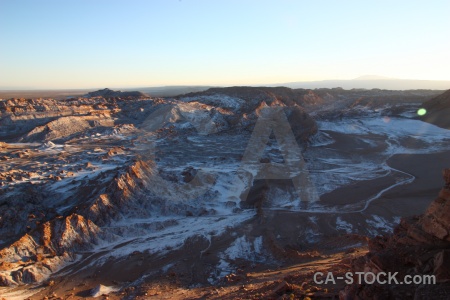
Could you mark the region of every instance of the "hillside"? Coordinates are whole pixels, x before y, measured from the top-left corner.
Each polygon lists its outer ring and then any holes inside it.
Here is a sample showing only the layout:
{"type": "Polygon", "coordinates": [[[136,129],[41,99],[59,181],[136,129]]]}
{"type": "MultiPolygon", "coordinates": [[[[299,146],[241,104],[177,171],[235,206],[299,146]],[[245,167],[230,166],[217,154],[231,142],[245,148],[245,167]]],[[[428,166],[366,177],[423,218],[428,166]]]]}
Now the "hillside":
{"type": "Polygon", "coordinates": [[[439,96],[435,97],[430,100],[423,103],[423,107],[427,110],[427,114],[420,118],[425,121],[436,125],[441,127],[450,129],[450,89],[439,96]]]}

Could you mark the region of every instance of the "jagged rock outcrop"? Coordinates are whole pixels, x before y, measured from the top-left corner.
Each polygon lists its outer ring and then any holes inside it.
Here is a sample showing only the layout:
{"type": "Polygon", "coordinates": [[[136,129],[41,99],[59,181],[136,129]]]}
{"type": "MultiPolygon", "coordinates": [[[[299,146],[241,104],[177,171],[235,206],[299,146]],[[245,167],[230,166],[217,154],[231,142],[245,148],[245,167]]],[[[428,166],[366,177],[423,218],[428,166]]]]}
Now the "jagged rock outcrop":
{"type": "Polygon", "coordinates": [[[11,285],[41,282],[53,273],[75,258],[78,251],[85,251],[91,249],[102,240],[109,241],[116,238],[113,234],[103,231],[99,226],[106,225],[125,216],[144,216],[149,213],[141,202],[149,198],[145,195],[147,183],[152,183],[151,176],[155,176],[157,172],[151,162],[147,163],[141,160],[137,160],[116,175],[99,196],[85,204],[70,211],[67,216],[58,215],[49,221],[32,223],[26,222],[27,216],[33,220],[40,220],[44,215],[47,219],[51,214],[43,214],[35,202],[43,202],[42,195],[38,194],[39,198],[35,200],[35,193],[25,194],[29,197],[23,197],[23,213],[15,208],[10,214],[4,213],[0,221],[10,221],[21,226],[14,232],[9,224],[2,224],[1,230],[13,236],[29,224],[33,224],[33,228],[28,227],[29,231],[11,244],[0,250],[0,285],[11,285]],[[38,211],[37,215],[28,214],[31,211],[38,211]],[[15,216],[18,221],[12,221],[15,216]],[[10,219],[6,218],[10,215],[10,219]]]}
{"type": "Polygon", "coordinates": [[[183,183],[181,178],[173,181],[169,181],[161,175],[154,161],[148,160],[137,160],[122,172],[118,174],[108,186],[104,192],[92,201],[76,210],[82,215],[96,224],[100,226],[111,224],[113,222],[127,217],[136,218],[147,218],[155,214],[176,214],[185,215],[187,210],[196,214],[203,213],[208,213],[202,205],[201,197],[211,197],[210,192],[206,189],[202,189],[203,186],[210,186],[214,179],[210,175],[199,176],[193,180],[195,185],[190,189],[189,184],[183,183]]]}
{"type": "Polygon", "coordinates": [[[369,254],[352,262],[352,272],[372,272],[376,274],[383,272],[398,273],[397,277],[399,284],[380,285],[376,284],[355,284],[348,286],[341,293],[341,299],[447,299],[450,293],[450,183],[450,168],[443,171],[445,185],[440,192],[438,198],[434,200],[423,216],[402,219],[400,225],[396,227],[392,236],[379,236],[369,242],[369,254]],[[437,284],[422,285],[408,284],[400,284],[406,275],[435,275],[437,284]]]}
{"type": "Polygon", "coordinates": [[[9,246],[0,250],[0,285],[13,285],[27,283],[34,283],[43,281],[52,273],[59,269],[70,261],[75,259],[75,254],[77,251],[90,249],[102,239],[109,239],[109,235],[103,231],[91,221],[77,214],[73,214],[66,217],[58,217],[53,220],[44,223],[37,229],[23,236],[18,240],[9,246]]]}
{"type": "Polygon", "coordinates": [[[144,191],[150,180],[150,177],[153,171],[152,166],[142,160],[138,160],[130,166],[122,173],[117,175],[107,188],[105,192],[100,195],[92,202],[85,207],[80,209],[80,213],[90,220],[99,225],[109,224],[111,221],[119,219],[123,213],[132,213],[133,202],[137,200],[140,194],[144,191]]]}

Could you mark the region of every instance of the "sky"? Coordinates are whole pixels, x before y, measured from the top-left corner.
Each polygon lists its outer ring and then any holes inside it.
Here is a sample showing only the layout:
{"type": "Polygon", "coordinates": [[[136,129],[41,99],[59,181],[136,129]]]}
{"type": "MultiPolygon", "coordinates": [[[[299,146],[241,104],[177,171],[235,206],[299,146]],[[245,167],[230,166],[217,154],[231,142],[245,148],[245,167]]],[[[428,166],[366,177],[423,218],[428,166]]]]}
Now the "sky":
{"type": "Polygon", "coordinates": [[[0,89],[45,89],[160,86],[165,85],[259,85],[288,82],[339,79],[350,79],[369,74],[398,78],[434,80],[450,80],[450,1],[389,1],[311,0],[307,1],[199,0],[178,0],[118,1],[86,0],[48,1],[0,0],[0,89]]]}

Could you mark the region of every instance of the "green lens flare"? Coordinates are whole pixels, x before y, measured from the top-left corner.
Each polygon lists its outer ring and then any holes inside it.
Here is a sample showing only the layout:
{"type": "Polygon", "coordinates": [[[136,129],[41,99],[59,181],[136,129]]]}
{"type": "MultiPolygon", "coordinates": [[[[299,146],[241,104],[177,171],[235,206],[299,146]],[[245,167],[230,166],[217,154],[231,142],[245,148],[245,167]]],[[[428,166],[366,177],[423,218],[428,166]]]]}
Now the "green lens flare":
{"type": "Polygon", "coordinates": [[[419,116],[422,116],[426,114],[427,113],[426,109],[422,108],[418,110],[417,113],[419,116]]]}

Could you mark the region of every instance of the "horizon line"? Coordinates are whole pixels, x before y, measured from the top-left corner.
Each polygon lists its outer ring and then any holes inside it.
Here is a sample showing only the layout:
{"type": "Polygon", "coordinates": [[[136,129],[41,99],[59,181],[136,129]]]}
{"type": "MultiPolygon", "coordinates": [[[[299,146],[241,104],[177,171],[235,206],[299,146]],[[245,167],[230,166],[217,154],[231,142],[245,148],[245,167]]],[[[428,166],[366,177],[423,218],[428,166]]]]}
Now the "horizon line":
{"type": "MultiPolygon", "coordinates": [[[[301,84],[327,82],[344,82],[355,81],[360,83],[365,81],[370,82],[395,81],[410,81],[433,82],[450,82],[450,79],[446,80],[440,79],[414,79],[396,78],[373,75],[365,75],[350,79],[330,79],[316,80],[294,81],[275,83],[247,84],[174,84],[152,85],[139,85],[119,86],[115,85],[98,87],[99,86],[83,87],[43,87],[0,87],[0,91],[47,91],[51,90],[55,91],[82,90],[95,90],[107,88],[121,89],[140,88],[162,88],[185,87],[226,87],[243,86],[258,87],[268,86],[272,87],[277,86],[281,86],[289,84],[301,84]],[[366,76],[376,76],[381,78],[365,79],[366,76]]],[[[369,90],[373,88],[365,88],[369,90]]],[[[339,89],[339,86],[334,87],[339,89]]]]}

